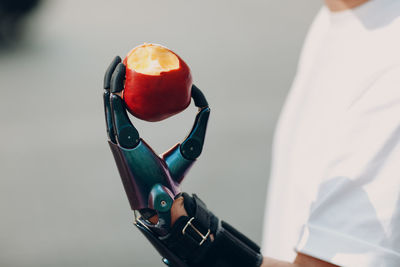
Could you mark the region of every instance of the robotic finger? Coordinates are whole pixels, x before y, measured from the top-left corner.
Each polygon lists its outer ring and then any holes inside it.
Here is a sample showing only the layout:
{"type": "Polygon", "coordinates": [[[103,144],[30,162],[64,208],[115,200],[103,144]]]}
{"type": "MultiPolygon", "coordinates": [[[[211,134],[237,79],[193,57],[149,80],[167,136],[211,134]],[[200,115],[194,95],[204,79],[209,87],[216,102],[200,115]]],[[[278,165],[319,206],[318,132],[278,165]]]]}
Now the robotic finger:
{"type": "Polygon", "coordinates": [[[189,134],[182,143],[179,143],[163,154],[162,157],[166,163],[171,174],[175,181],[181,183],[185,175],[195,161],[201,154],[204,142],[210,111],[207,101],[202,92],[194,84],[192,87],[191,93],[195,106],[199,108],[199,112],[197,114],[192,128],[189,134]]]}
{"type": "Polygon", "coordinates": [[[124,106],[124,103],[121,97],[113,93],[111,93],[110,99],[110,103],[112,116],[113,128],[114,126],[116,136],[116,140],[119,145],[124,148],[131,149],[135,148],[140,142],[139,138],[139,134],[136,128],[134,127],[129,118],[126,110],[124,106]]]}
{"type": "Polygon", "coordinates": [[[124,87],[125,77],[125,65],[122,63],[118,63],[118,64],[115,68],[111,76],[110,83],[110,87],[111,93],[118,93],[122,91],[123,91],[124,87]]]}
{"type": "Polygon", "coordinates": [[[116,141],[112,117],[110,99],[110,95],[111,97],[110,91],[111,77],[117,65],[121,62],[121,58],[117,55],[112,61],[107,69],[104,77],[104,81],[103,85],[104,89],[105,89],[103,94],[104,108],[105,114],[106,128],[109,140],[114,143],[116,143],[116,141]]]}
{"type": "Polygon", "coordinates": [[[104,89],[108,90],[109,92],[110,86],[111,78],[117,65],[121,62],[121,58],[118,56],[116,56],[112,61],[106,71],[104,78],[104,89]]]}

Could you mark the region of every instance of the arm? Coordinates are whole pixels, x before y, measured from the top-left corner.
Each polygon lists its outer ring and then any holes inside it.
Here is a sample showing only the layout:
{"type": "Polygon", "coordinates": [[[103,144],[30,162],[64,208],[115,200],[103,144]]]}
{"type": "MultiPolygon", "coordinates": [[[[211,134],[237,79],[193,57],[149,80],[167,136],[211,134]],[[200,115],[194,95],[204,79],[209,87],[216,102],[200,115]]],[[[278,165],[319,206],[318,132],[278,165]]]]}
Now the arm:
{"type": "Polygon", "coordinates": [[[318,259],[301,253],[298,253],[294,263],[285,262],[265,257],[261,266],[262,267],[333,267],[338,266],[318,259]]]}

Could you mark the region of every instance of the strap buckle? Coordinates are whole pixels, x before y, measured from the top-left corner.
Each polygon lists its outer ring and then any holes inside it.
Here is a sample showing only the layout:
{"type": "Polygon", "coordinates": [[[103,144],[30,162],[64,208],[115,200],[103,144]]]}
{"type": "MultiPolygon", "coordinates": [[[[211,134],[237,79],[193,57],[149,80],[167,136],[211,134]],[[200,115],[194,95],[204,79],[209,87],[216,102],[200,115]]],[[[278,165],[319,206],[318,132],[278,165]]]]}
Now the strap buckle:
{"type": "Polygon", "coordinates": [[[192,222],[195,218],[196,217],[192,217],[186,224],[184,228],[182,230],[182,234],[185,235],[186,233],[186,231],[189,226],[201,237],[201,242],[200,240],[199,246],[200,246],[206,241],[210,234],[210,230],[209,228],[207,232],[204,236],[192,223],[192,222]]]}

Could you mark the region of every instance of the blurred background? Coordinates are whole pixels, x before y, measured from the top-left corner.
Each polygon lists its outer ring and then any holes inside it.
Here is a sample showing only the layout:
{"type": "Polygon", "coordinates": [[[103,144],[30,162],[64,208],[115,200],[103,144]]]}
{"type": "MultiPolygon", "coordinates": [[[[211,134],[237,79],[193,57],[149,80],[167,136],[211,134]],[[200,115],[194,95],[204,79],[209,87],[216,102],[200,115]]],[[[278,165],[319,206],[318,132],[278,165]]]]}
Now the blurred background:
{"type": "MultiPolygon", "coordinates": [[[[248,0],[190,1],[186,0],[150,1],[126,0],[104,1],[94,0],[10,1],[0,0],[0,123],[0,266],[97,266],[163,266],[160,257],[133,225],[133,216],[115,165],[107,144],[102,102],[102,85],[104,71],[115,55],[124,56],[133,47],[144,42],[160,43],[177,52],[191,67],[195,82],[208,98],[212,111],[204,150],[202,155],[183,183],[183,191],[197,193],[219,217],[225,219],[257,242],[261,243],[262,223],[269,172],[272,135],[281,108],[294,76],[299,53],[307,30],[322,1],[318,0],[248,0]]],[[[160,154],[185,137],[191,127],[197,110],[192,105],[182,113],[159,123],[149,123],[132,119],[144,138],[160,154]]]]}

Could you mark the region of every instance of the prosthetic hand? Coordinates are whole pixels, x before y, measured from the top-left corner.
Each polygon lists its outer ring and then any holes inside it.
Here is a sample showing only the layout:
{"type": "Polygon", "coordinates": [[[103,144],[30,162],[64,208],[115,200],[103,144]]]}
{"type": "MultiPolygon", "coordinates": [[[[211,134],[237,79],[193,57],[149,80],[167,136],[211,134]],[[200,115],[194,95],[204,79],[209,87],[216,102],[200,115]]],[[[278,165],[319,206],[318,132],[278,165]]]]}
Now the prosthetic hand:
{"type": "Polygon", "coordinates": [[[260,266],[262,259],[258,247],[244,236],[226,223],[221,221],[208,210],[203,202],[196,195],[192,197],[186,194],[182,194],[179,187],[186,173],[201,154],[203,146],[210,110],[206,99],[199,89],[193,84],[191,93],[195,106],[199,108],[192,130],[183,142],[176,145],[159,157],[141,137],[129,118],[120,94],[124,88],[125,68],[120,57],[115,57],[106,71],[104,81],[104,104],[108,141],[123,183],[130,204],[136,215],[135,224],[162,256],[164,263],[173,267],[212,266],[260,266]],[[184,198],[185,208],[189,216],[182,216],[171,227],[171,210],[174,200],[180,196],[184,198]],[[158,217],[157,223],[150,222],[150,218],[158,217]],[[137,211],[141,216],[136,216],[137,211]],[[241,258],[237,259],[238,254],[241,258]]]}
{"type": "Polygon", "coordinates": [[[160,157],[150,147],[140,136],[128,117],[123,101],[119,94],[124,88],[125,70],[120,57],[115,57],[105,74],[104,87],[104,105],[109,144],[118,168],[132,210],[140,212],[145,219],[152,217],[156,212],[160,221],[155,225],[146,222],[146,226],[159,235],[166,235],[170,227],[170,211],[174,198],[180,191],[179,186],[185,175],[202,151],[210,110],[203,94],[196,86],[192,86],[192,96],[195,104],[199,109],[191,132],[183,142],[176,145],[160,157]]]}

